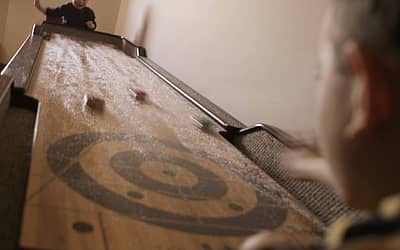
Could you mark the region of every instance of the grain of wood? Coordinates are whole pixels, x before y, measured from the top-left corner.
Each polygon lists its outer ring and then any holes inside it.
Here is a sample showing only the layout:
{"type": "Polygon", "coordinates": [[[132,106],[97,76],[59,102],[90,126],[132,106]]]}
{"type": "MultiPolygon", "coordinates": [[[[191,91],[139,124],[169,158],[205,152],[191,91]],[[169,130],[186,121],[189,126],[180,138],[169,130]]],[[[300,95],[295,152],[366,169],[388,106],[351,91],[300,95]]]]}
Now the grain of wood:
{"type": "Polygon", "coordinates": [[[36,71],[27,94],[41,101],[37,138],[34,149],[25,209],[21,245],[26,248],[41,249],[72,249],[76,250],[97,249],[190,249],[236,247],[250,234],[263,229],[268,229],[286,233],[295,240],[304,244],[320,239],[321,226],[303,207],[261,170],[217,134],[204,133],[192,125],[191,115],[202,116],[203,114],[166,85],[136,60],[109,45],[76,39],[54,34],[51,40],[44,43],[36,71]],[[86,108],[82,102],[85,94],[104,98],[106,102],[105,110],[100,113],[86,108]],[[129,88],[141,89],[148,93],[148,103],[141,103],[134,100],[129,92],[129,88]]]}

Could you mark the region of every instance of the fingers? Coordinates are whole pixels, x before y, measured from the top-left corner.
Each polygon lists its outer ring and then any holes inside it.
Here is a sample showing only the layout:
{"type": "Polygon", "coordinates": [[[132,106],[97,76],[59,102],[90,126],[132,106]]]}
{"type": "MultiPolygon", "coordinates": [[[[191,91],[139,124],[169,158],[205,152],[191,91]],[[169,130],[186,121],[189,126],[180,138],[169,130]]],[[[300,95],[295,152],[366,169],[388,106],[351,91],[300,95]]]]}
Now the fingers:
{"type": "Polygon", "coordinates": [[[296,178],[310,180],[315,180],[317,177],[320,170],[327,167],[327,165],[325,161],[321,155],[318,145],[318,141],[313,133],[309,134],[297,135],[297,146],[292,148],[286,151],[282,154],[281,159],[282,164],[286,169],[291,177],[296,178]]]}
{"type": "Polygon", "coordinates": [[[315,180],[317,177],[317,181],[320,172],[325,170],[328,167],[324,159],[320,156],[311,151],[304,149],[300,150],[296,150],[290,151],[285,152],[282,158],[282,164],[286,169],[291,177],[296,178],[310,180],[315,180]]]}
{"type": "Polygon", "coordinates": [[[282,165],[288,172],[290,176],[297,179],[318,181],[334,188],[335,190],[337,187],[337,181],[328,162],[321,155],[317,154],[311,150],[303,149],[299,149],[285,152],[281,157],[281,161],[282,165]]]}
{"type": "Polygon", "coordinates": [[[95,29],[96,26],[95,25],[93,21],[87,21],[86,24],[89,29],[95,29]]]}

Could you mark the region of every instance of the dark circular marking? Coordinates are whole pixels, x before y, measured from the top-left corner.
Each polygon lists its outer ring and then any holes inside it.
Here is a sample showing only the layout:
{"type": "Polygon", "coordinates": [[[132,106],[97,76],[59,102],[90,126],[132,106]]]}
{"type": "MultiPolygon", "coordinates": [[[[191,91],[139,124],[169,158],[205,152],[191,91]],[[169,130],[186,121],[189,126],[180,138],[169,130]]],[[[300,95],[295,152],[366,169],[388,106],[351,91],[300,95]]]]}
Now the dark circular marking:
{"type": "Polygon", "coordinates": [[[201,250],[212,250],[211,246],[207,244],[202,244],[202,246],[201,250]]]}
{"type": "Polygon", "coordinates": [[[131,191],[127,193],[128,196],[135,199],[139,199],[139,200],[144,198],[144,195],[138,192],[135,192],[131,191]]]}
{"type": "MultiPolygon", "coordinates": [[[[55,175],[68,186],[84,197],[108,209],[135,220],[162,227],[190,233],[217,236],[245,236],[253,234],[263,229],[270,230],[277,228],[285,222],[288,210],[287,204],[282,200],[277,200],[271,197],[267,191],[261,192],[255,189],[257,204],[247,213],[235,216],[218,218],[183,215],[162,210],[162,208],[152,207],[131,200],[120,194],[114,192],[99,183],[84,171],[80,163],[79,158],[80,152],[86,148],[97,143],[115,141],[134,141],[141,144],[148,145],[157,153],[142,155],[135,151],[123,152],[115,155],[113,159],[121,159],[121,164],[132,159],[136,163],[146,160],[163,160],[168,157],[162,155],[162,152],[172,149],[197,156],[219,165],[223,165],[233,173],[240,168],[230,161],[202,151],[191,152],[181,145],[151,137],[109,133],[89,133],[72,135],[61,139],[50,146],[47,153],[48,165],[55,175]],[[133,159],[132,154],[139,158],[133,159]],[[149,156],[156,157],[156,159],[149,158],[149,156]]],[[[195,163],[178,158],[173,158],[172,163],[190,170],[198,171],[207,175],[206,178],[217,177],[217,181],[211,182],[213,185],[222,183],[221,187],[226,186],[225,182],[213,173],[195,163]]],[[[122,171],[118,164],[113,167],[115,171],[122,171]]],[[[138,166],[129,166],[130,170],[138,169],[138,166]]],[[[214,190],[214,186],[208,186],[203,188],[214,190]]],[[[145,183],[143,184],[155,188],[152,184],[145,183]]],[[[207,190],[202,193],[210,194],[207,190]]]]}
{"type": "Polygon", "coordinates": [[[164,170],[162,173],[167,176],[172,177],[176,177],[176,173],[174,171],[168,170],[164,170]]]}
{"type": "Polygon", "coordinates": [[[233,209],[232,210],[240,212],[244,210],[243,207],[242,207],[239,205],[234,203],[230,203],[229,206],[229,208],[233,209]]]}
{"type": "Polygon", "coordinates": [[[176,198],[180,198],[188,200],[203,200],[220,199],[227,193],[228,188],[225,182],[218,176],[212,172],[196,163],[181,158],[162,155],[159,153],[149,153],[145,155],[139,151],[129,151],[118,153],[111,159],[111,166],[120,176],[128,181],[145,189],[150,190],[165,195],[176,198]],[[159,181],[152,179],[144,174],[139,167],[146,161],[157,161],[161,163],[167,163],[187,169],[191,172],[198,178],[198,182],[195,186],[185,187],[161,183],[159,181]]]}
{"type": "Polygon", "coordinates": [[[81,233],[90,233],[94,231],[94,229],[92,225],[88,223],[82,222],[75,222],[73,225],[73,229],[78,232],[81,233]]]}

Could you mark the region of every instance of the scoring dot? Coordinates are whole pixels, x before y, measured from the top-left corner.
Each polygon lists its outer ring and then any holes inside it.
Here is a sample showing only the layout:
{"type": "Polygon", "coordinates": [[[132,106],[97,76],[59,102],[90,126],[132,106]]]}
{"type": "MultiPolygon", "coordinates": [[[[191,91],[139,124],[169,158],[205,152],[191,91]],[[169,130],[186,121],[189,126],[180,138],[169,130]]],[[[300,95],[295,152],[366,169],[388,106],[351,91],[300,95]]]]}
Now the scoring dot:
{"type": "Polygon", "coordinates": [[[164,169],[163,174],[167,176],[174,177],[176,176],[176,173],[170,170],[165,170],[164,169]]]}
{"type": "Polygon", "coordinates": [[[207,244],[203,244],[201,250],[212,250],[211,246],[207,244]]]}
{"type": "Polygon", "coordinates": [[[230,203],[229,206],[232,210],[241,212],[242,211],[244,210],[243,207],[242,207],[239,205],[234,203],[230,203]]]}
{"type": "Polygon", "coordinates": [[[135,199],[143,199],[144,197],[144,195],[138,192],[135,192],[131,191],[127,193],[128,196],[135,199]]]}
{"type": "Polygon", "coordinates": [[[73,229],[78,232],[81,233],[90,233],[94,231],[94,229],[92,225],[88,223],[82,222],[75,222],[73,225],[73,229]]]}

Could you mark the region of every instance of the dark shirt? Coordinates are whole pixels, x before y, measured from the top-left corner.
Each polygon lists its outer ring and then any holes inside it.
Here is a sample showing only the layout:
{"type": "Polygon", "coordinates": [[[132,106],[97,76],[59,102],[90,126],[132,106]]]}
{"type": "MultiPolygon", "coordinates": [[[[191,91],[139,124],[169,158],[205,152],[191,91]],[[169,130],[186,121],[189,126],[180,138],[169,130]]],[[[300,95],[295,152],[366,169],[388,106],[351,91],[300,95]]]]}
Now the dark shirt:
{"type": "Polygon", "coordinates": [[[46,11],[46,15],[52,17],[64,17],[64,20],[65,24],[76,28],[91,30],[94,30],[96,28],[95,15],[93,10],[87,7],[82,8],[84,9],[79,9],[75,7],[74,7],[72,3],[70,3],[54,8],[47,8],[46,11]],[[86,24],[87,21],[93,21],[95,25],[94,29],[89,29],[86,24]]]}

